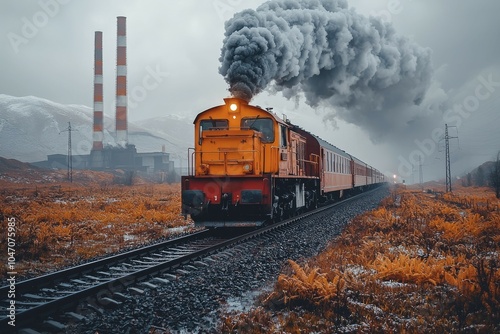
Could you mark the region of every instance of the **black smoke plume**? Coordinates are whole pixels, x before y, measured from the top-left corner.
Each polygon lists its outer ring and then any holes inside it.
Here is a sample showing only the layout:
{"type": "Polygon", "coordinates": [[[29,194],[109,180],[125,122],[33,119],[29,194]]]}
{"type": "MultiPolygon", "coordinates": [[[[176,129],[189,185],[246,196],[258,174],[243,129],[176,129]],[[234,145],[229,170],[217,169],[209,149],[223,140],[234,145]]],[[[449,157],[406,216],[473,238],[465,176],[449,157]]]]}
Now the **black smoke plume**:
{"type": "Polygon", "coordinates": [[[333,115],[338,115],[347,121],[369,129],[373,140],[381,139],[389,126],[395,122],[410,123],[414,117],[404,115],[403,111],[421,103],[430,84],[432,75],[431,52],[397,33],[391,24],[374,17],[366,17],[349,8],[345,0],[273,0],[265,3],[255,10],[248,9],[238,13],[226,23],[225,37],[220,57],[221,65],[219,71],[228,83],[231,94],[248,100],[265,89],[282,92],[285,97],[290,98],[303,94],[308,104],[314,107],[326,105],[333,107],[333,115]]]}

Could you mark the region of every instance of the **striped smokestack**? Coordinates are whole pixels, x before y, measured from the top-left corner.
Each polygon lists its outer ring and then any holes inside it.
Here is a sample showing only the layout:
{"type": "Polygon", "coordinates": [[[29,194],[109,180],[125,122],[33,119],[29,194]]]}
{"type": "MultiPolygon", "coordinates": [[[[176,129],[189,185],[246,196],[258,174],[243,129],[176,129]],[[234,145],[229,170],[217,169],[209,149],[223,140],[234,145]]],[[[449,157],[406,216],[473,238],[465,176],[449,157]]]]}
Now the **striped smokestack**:
{"type": "Polygon", "coordinates": [[[103,149],[103,67],[102,44],[102,32],[96,30],[95,35],[95,51],[94,74],[94,113],[93,136],[93,150],[97,150],[99,151],[103,149]]]}
{"type": "Polygon", "coordinates": [[[126,73],[127,75],[126,56],[126,17],[117,17],[117,67],[116,71],[117,75],[116,82],[116,140],[118,144],[125,147],[128,143],[127,124],[127,80],[126,73]]]}

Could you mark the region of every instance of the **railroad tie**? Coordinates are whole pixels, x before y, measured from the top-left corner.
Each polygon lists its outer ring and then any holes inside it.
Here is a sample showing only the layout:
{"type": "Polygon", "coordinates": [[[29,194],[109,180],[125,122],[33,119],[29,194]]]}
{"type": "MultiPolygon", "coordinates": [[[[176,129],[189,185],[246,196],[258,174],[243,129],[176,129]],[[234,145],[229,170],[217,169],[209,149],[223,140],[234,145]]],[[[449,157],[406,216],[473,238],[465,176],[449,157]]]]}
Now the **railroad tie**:
{"type": "Polygon", "coordinates": [[[59,331],[66,329],[66,326],[63,324],[57,321],[53,320],[46,320],[45,319],[44,324],[53,329],[55,329],[59,331]]]}

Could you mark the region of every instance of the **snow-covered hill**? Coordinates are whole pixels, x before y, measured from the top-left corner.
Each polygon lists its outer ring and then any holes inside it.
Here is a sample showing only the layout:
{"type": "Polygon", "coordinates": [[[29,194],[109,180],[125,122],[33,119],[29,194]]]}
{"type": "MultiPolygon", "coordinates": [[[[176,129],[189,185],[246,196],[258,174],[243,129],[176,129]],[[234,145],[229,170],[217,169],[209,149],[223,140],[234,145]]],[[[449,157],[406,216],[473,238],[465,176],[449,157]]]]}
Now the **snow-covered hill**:
{"type": "Polygon", "coordinates": [[[193,146],[194,140],[193,120],[190,118],[183,117],[171,114],[165,116],[147,119],[134,122],[134,124],[140,128],[145,129],[151,133],[166,140],[174,147],[182,148],[181,151],[166,151],[181,155],[182,159],[187,158],[187,148],[193,146]]]}
{"type": "MultiPolygon", "coordinates": [[[[86,106],[78,105],[64,105],[44,99],[32,96],[24,97],[16,97],[0,94],[0,156],[11,159],[15,159],[26,162],[31,162],[45,160],[49,154],[66,154],[68,146],[68,122],[71,122],[72,134],[72,151],[74,155],[89,154],[92,147],[92,128],[93,120],[92,109],[86,106]]],[[[172,156],[187,156],[187,147],[192,146],[193,135],[192,120],[170,115],[166,115],[159,118],[141,121],[136,124],[129,122],[129,143],[136,145],[138,152],[162,151],[163,144],[167,152],[172,153],[172,156]]],[[[115,145],[113,134],[115,123],[114,118],[104,115],[104,145],[115,145]]]]}

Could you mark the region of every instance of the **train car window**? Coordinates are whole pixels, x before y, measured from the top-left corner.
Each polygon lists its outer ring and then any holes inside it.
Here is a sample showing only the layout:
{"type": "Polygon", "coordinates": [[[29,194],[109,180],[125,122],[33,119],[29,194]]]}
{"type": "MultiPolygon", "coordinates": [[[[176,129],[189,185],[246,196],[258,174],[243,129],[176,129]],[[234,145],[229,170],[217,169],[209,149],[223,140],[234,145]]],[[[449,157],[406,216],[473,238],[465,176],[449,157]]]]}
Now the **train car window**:
{"type": "Polygon", "coordinates": [[[268,143],[274,142],[275,137],[273,123],[272,119],[268,118],[261,118],[258,117],[254,118],[245,118],[241,120],[241,129],[252,129],[261,132],[263,136],[261,142],[268,143]]]}
{"type": "Polygon", "coordinates": [[[286,148],[287,146],[287,128],[285,126],[281,125],[280,126],[281,135],[280,140],[280,144],[282,148],[286,148]]]}
{"type": "Polygon", "coordinates": [[[324,152],[323,150],[323,163],[325,167],[324,168],[325,171],[328,172],[328,152],[324,152]]]}

